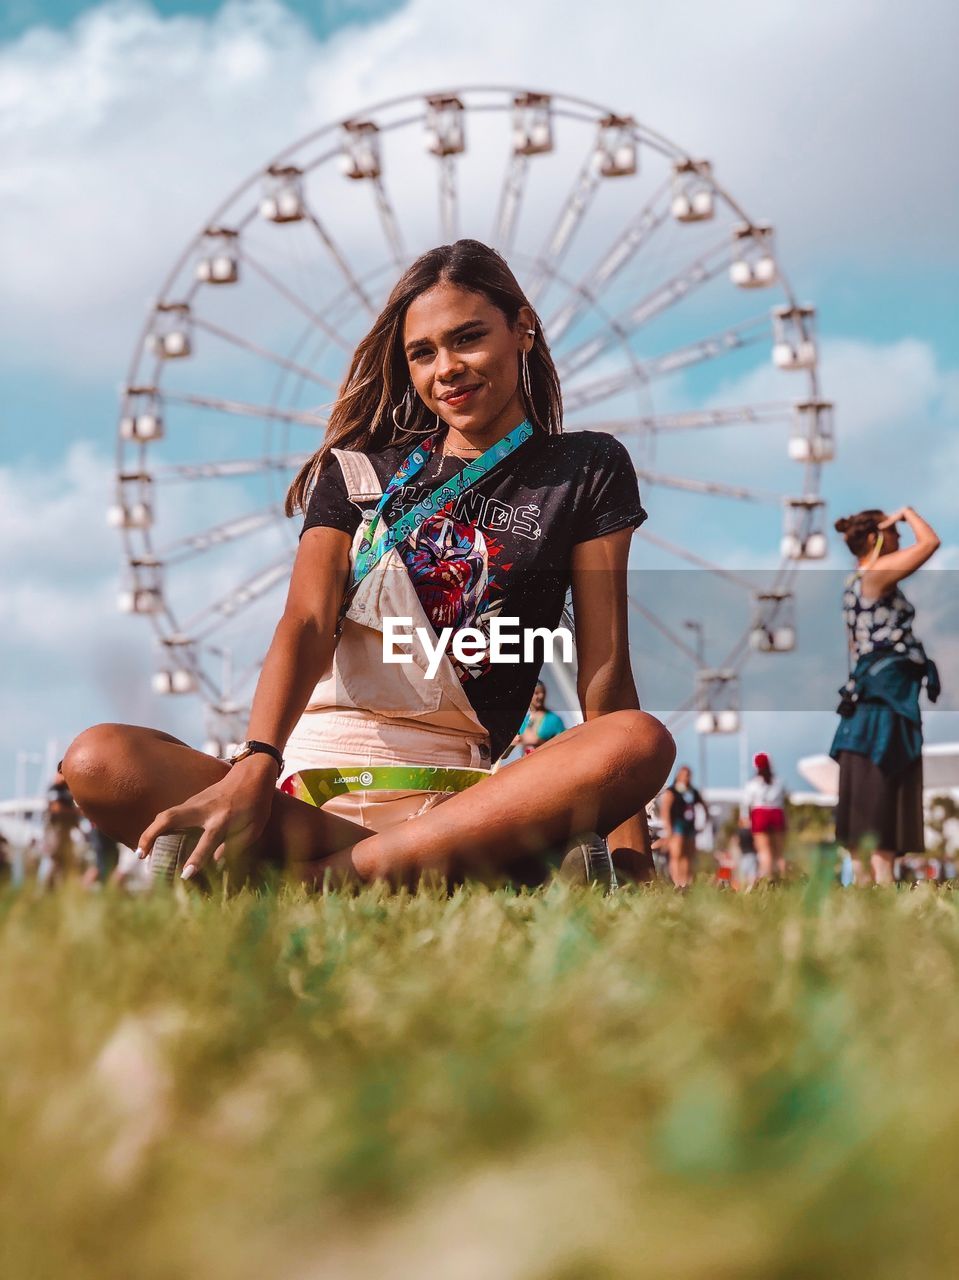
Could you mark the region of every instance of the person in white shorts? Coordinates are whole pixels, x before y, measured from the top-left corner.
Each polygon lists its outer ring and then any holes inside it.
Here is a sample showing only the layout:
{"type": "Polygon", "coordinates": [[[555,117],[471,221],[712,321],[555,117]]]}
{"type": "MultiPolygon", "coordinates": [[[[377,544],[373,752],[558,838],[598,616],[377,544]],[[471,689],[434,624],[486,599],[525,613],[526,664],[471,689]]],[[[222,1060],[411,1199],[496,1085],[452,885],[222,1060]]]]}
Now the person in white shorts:
{"type": "Polygon", "coordinates": [[[172,862],[185,880],[224,856],[238,877],[249,864],[272,860],[308,884],[335,877],[411,882],[427,871],[446,876],[512,874],[516,866],[587,832],[607,837],[622,870],[639,872],[649,854],[644,804],[660,789],[674,757],[674,743],[662,724],[640,710],[629,661],[625,572],[632,532],[645,519],[631,458],[617,439],[598,431],[563,432],[561,388],[539,319],[502,256],[476,241],[462,240],[424,253],[402,276],[352,358],[323,442],[292,483],[286,511],[305,515],[286,605],[263,665],[248,721],[248,740],[229,762],[215,760],[158,730],[113,724],[89,728],[71,744],[62,766],[83,811],[102,828],[143,853],[176,847],[172,862]],[[493,777],[489,771],[516,735],[571,587],[580,698],[585,721],[493,777]]]}

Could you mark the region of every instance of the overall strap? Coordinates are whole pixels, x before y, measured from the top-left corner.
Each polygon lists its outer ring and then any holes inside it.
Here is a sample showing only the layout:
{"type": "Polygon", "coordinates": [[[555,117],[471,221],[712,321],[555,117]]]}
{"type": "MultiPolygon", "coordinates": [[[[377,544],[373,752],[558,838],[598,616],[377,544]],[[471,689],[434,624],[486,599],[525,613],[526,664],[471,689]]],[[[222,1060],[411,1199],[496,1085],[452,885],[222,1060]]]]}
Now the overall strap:
{"type": "Polygon", "coordinates": [[[383,532],[378,534],[377,527],[390,496],[399,485],[420,472],[432,452],[436,440],[431,436],[413,451],[391,481],[379,503],[360,544],[354,565],[354,584],[358,584],[390,549],[403,542],[431,516],[463,494],[533,435],[535,431],[527,418],[517,427],[491,446],[478,458],[469,462],[460,473],[441,483],[383,532]]]}
{"type": "Polygon", "coordinates": [[[382,495],[382,485],[370,460],[363,452],[334,448],[330,452],[337,458],[343,475],[350,501],[360,504],[369,504],[382,495]]]}

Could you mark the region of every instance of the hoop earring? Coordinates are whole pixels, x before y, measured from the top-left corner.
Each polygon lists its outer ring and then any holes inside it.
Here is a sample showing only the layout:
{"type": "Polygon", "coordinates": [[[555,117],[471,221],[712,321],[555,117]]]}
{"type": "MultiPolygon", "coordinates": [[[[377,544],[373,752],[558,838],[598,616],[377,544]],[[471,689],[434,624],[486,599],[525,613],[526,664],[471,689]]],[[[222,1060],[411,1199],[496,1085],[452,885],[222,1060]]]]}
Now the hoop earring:
{"type": "Polygon", "coordinates": [[[521,360],[521,379],[523,388],[527,402],[527,407],[532,407],[532,394],[531,381],[529,371],[528,353],[523,349],[521,360]]]}
{"type": "Polygon", "coordinates": [[[412,395],[413,389],[410,382],[400,402],[392,410],[393,423],[397,430],[404,431],[407,420],[411,417],[413,410],[412,395]]]}
{"type": "Polygon", "coordinates": [[[415,412],[416,397],[412,384],[409,384],[402,400],[393,409],[391,414],[394,425],[394,430],[391,436],[391,444],[403,444],[412,439],[428,434],[433,429],[430,425],[422,428],[413,428],[409,424],[415,412]]]}

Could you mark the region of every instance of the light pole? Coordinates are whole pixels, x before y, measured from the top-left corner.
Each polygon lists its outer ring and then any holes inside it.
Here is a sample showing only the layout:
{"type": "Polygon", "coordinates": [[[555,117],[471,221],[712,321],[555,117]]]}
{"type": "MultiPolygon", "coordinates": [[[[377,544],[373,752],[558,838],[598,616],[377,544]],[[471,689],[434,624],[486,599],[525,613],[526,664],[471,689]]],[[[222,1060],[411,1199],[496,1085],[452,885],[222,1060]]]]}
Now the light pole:
{"type": "MultiPolygon", "coordinates": [[[[705,637],[703,624],[695,620],[684,620],[683,626],[696,633],[696,649],[698,672],[702,671],[705,667],[705,637]]],[[[698,735],[698,776],[699,787],[705,794],[706,784],[706,753],[705,736],[701,731],[698,735]]]]}
{"type": "Polygon", "coordinates": [[[22,750],[17,750],[16,757],[15,798],[19,799],[27,797],[27,767],[32,764],[43,764],[43,757],[38,753],[22,750]]]}

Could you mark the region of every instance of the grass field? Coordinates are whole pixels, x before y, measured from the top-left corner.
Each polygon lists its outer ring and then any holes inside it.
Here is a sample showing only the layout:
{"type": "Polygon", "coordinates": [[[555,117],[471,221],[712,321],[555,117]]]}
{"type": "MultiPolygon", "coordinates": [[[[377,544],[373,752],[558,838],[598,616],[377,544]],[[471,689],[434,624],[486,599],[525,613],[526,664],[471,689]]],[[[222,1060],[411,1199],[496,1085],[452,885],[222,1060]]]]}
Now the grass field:
{"type": "Polygon", "coordinates": [[[744,896],[703,888],[681,898],[658,886],[606,898],[556,887],[527,896],[473,889],[452,895],[280,896],[135,900],[67,892],[42,900],[10,894],[0,900],[0,1167],[0,1272],[5,1280],[155,1280],[187,1277],[492,1280],[617,1280],[628,1277],[948,1277],[959,1271],[959,1089],[959,895],[946,891],[832,891],[816,882],[744,896]]]}

